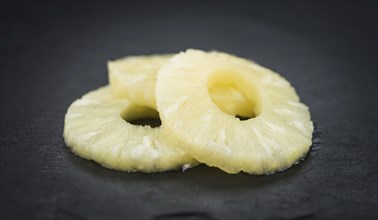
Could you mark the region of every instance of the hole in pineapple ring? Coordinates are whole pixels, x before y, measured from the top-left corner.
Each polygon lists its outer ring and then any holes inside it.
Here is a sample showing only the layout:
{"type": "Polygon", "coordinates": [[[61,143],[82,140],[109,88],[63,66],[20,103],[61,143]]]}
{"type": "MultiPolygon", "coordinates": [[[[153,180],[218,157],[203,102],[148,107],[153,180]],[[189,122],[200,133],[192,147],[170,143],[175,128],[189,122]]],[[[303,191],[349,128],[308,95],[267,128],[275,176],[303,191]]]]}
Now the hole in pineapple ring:
{"type": "Polygon", "coordinates": [[[159,115],[159,113],[154,109],[150,108],[146,106],[142,106],[133,104],[129,106],[120,113],[121,118],[125,120],[127,122],[134,125],[141,126],[149,126],[153,128],[162,126],[161,125],[161,121],[159,115]]]}
{"type": "Polygon", "coordinates": [[[207,84],[210,97],[220,110],[224,112],[237,118],[242,121],[257,117],[261,112],[261,102],[256,88],[250,78],[238,73],[234,71],[226,70],[220,71],[214,71],[209,75],[207,84]]]}

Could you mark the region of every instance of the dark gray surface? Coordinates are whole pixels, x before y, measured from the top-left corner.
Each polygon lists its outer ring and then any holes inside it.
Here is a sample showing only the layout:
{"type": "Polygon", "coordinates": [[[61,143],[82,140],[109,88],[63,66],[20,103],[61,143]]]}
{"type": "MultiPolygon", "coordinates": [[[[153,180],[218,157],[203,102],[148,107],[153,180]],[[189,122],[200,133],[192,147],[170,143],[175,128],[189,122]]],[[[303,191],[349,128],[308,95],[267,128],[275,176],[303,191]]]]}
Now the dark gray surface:
{"type": "Polygon", "coordinates": [[[377,145],[377,2],[284,2],[240,2],[236,3],[212,2],[199,4],[177,2],[158,3],[108,3],[38,2],[13,4],[1,2],[1,177],[0,184],[1,219],[175,219],[296,219],[377,219],[378,182],[377,145]],[[64,114],[70,103],[88,91],[107,83],[106,61],[126,55],[176,52],[188,48],[215,49],[250,58],[281,73],[295,86],[302,99],[310,108],[317,130],[315,149],[305,161],[286,171],[269,176],[228,175],[216,169],[203,166],[183,172],[170,172],[159,174],[124,173],[107,170],[94,163],[76,157],[65,147],[62,136],[64,114]]]}

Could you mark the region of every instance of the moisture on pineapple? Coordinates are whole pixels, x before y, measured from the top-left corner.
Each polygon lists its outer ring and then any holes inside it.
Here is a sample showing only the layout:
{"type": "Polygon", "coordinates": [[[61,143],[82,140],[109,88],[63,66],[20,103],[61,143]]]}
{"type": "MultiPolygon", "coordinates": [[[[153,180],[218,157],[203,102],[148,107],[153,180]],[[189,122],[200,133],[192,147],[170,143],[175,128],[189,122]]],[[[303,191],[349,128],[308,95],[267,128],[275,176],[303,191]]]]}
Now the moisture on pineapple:
{"type": "Polygon", "coordinates": [[[124,120],[133,120],[142,117],[158,117],[158,113],[154,110],[150,108],[133,104],[126,98],[119,97],[113,94],[109,86],[106,86],[90,92],[74,102],[69,107],[65,117],[64,138],[67,145],[71,148],[73,152],[82,157],[88,159],[95,161],[105,167],[117,170],[126,171],[158,172],[181,168],[185,169],[195,166],[198,162],[194,160],[182,145],[182,143],[170,138],[162,127],[154,128],[147,126],[141,126],[130,124],[124,120]]]}
{"type": "Polygon", "coordinates": [[[305,156],[310,149],[313,127],[308,108],[301,102],[293,87],[280,75],[268,69],[244,59],[220,52],[205,52],[197,50],[189,50],[176,55],[166,64],[161,68],[158,74],[155,94],[157,106],[164,128],[179,141],[185,143],[192,156],[199,161],[233,174],[242,171],[253,174],[264,174],[282,170],[288,168],[305,156]],[[209,93],[218,85],[225,85],[240,92],[242,100],[247,100],[249,111],[244,112],[250,119],[241,121],[234,114],[223,107],[209,93]]]}
{"type": "Polygon", "coordinates": [[[223,53],[188,50],[185,53],[127,57],[108,63],[110,85],[88,93],[70,106],[65,118],[64,138],[66,143],[75,153],[84,158],[93,160],[108,168],[125,171],[158,172],[180,168],[184,170],[203,162],[210,166],[215,166],[229,173],[237,173],[241,171],[253,174],[266,174],[285,169],[291,166],[304,156],[310,150],[313,127],[308,109],[299,99],[295,91],[287,81],[278,74],[247,60],[223,53]],[[160,116],[164,126],[154,128],[133,125],[127,122],[134,119],[160,116]]]}
{"type": "MultiPolygon", "coordinates": [[[[157,74],[161,67],[168,63],[173,54],[162,54],[160,55],[138,56],[130,56],[112,61],[108,62],[109,81],[111,87],[116,94],[123,97],[127,97],[130,101],[136,104],[149,106],[150,107],[156,109],[155,90],[157,74]]],[[[252,115],[251,109],[250,103],[238,89],[226,82],[219,84],[214,84],[209,90],[210,95],[214,101],[218,103],[219,108],[228,113],[244,117],[248,117],[252,115]]]]}

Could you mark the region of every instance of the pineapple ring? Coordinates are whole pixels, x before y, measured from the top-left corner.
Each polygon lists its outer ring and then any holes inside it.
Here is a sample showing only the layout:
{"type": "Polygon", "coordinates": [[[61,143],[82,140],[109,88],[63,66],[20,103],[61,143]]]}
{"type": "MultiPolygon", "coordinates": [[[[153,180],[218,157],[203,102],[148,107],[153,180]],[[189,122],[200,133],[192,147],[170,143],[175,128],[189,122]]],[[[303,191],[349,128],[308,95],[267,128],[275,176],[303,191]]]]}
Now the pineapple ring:
{"type": "Polygon", "coordinates": [[[313,127],[308,108],[301,103],[293,87],[282,77],[270,70],[241,58],[222,53],[212,52],[208,53],[197,50],[188,50],[175,56],[159,71],[156,89],[157,106],[164,128],[179,140],[188,145],[191,153],[195,159],[208,165],[217,167],[229,173],[237,173],[241,171],[253,174],[268,174],[288,168],[305,156],[310,149],[313,127]],[[227,82],[233,84],[239,88],[249,100],[254,103],[253,110],[255,117],[248,120],[242,121],[235,117],[220,110],[210,97],[208,89],[214,84],[221,84],[227,82]]]}
{"type": "MultiPolygon", "coordinates": [[[[128,98],[132,102],[139,105],[144,105],[156,109],[155,91],[157,74],[160,68],[167,63],[173,55],[171,54],[164,54],[160,55],[140,56],[131,56],[108,62],[109,81],[114,93],[120,96],[128,98]]],[[[209,90],[211,97],[218,105],[222,110],[230,114],[245,117],[250,117],[254,114],[251,111],[251,103],[236,88],[231,85],[225,84],[220,84],[218,85],[214,85],[209,90]]]]}
{"type": "Polygon", "coordinates": [[[156,109],[155,94],[155,88],[157,73],[162,66],[167,63],[172,56],[171,54],[166,54],[162,55],[140,56],[131,56],[108,62],[109,83],[114,93],[122,97],[126,97],[132,102],[139,105],[145,105],[150,107],[156,109]]]}
{"type": "Polygon", "coordinates": [[[182,148],[178,147],[182,144],[176,142],[167,136],[164,129],[132,125],[124,120],[123,117],[131,120],[141,116],[156,116],[157,112],[151,109],[131,104],[127,99],[123,98],[114,97],[109,86],[107,86],[88,93],[81,98],[72,103],[68,109],[65,117],[64,138],[67,145],[71,147],[72,151],[81,157],[95,161],[105,167],[117,170],[126,171],[160,172],[175,169],[182,167],[184,170],[197,164],[197,162],[182,148]]]}

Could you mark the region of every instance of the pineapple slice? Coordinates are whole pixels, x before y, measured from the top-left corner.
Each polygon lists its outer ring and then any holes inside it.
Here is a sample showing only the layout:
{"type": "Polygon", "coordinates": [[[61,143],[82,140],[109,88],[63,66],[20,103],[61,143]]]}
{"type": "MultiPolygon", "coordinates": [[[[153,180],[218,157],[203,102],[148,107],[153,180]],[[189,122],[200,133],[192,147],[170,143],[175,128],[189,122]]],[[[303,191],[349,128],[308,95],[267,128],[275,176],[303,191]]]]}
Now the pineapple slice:
{"type": "Polygon", "coordinates": [[[186,169],[198,164],[179,143],[169,137],[161,127],[155,128],[130,124],[126,120],[131,121],[143,117],[158,117],[158,113],[154,110],[147,107],[139,106],[132,104],[125,98],[115,97],[109,86],[90,92],[74,102],[69,108],[65,117],[64,138],[67,145],[71,147],[72,151],[81,157],[95,161],[105,167],[117,170],[126,171],[160,172],[180,168],[186,169]]]}
{"type": "Polygon", "coordinates": [[[187,144],[191,153],[195,159],[210,166],[214,166],[233,174],[243,171],[252,174],[267,174],[286,169],[294,164],[306,155],[312,143],[313,124],[307,106],[301,103],[293,87],[281,76],[268,69],[241,58],[218,52],[205,52],[197,50],[188,50],[173,57],[168,64],[161,68],[158,74],[156,89],[157,106],[164,128],[179,140],[187,144]],[[233,115],[223,111],[209,93],[213,85],[223,85],[232,85],[250,102],[252,115],[250,119],[242,121],[233,115]]]}
{"type": "MultiPolygon", "coordinates": [[[[155,89],[157,73],[162,66],[166,64],[173,55],[171,54],[163,54],[161,55],[139,56],[131,56],[108,62],[109,81],[112,88],[117,95],[128,98],[132,102],[136,104],[143,105],[156,109],[155,93],[155,89]]],[[[210,95],[214,102],[218,103],[219,108],[228,113],[245,117],[250,117],[253,113],[251,110],[250,102],[234,87],[228,84],[214,84],[209,90],[210,95]]]]}
{"type": "Polygon", "coordinates": [[[155,88],[157,73],[162,66],[167,63],[172,56],[171,54],[166,54],[162,55],[140,56],[131,56],[108,62],[109,82],[115,94],[128,98],[132,102],[139,105],[144,105],[156,109],[155,94],[155,88]]]}

